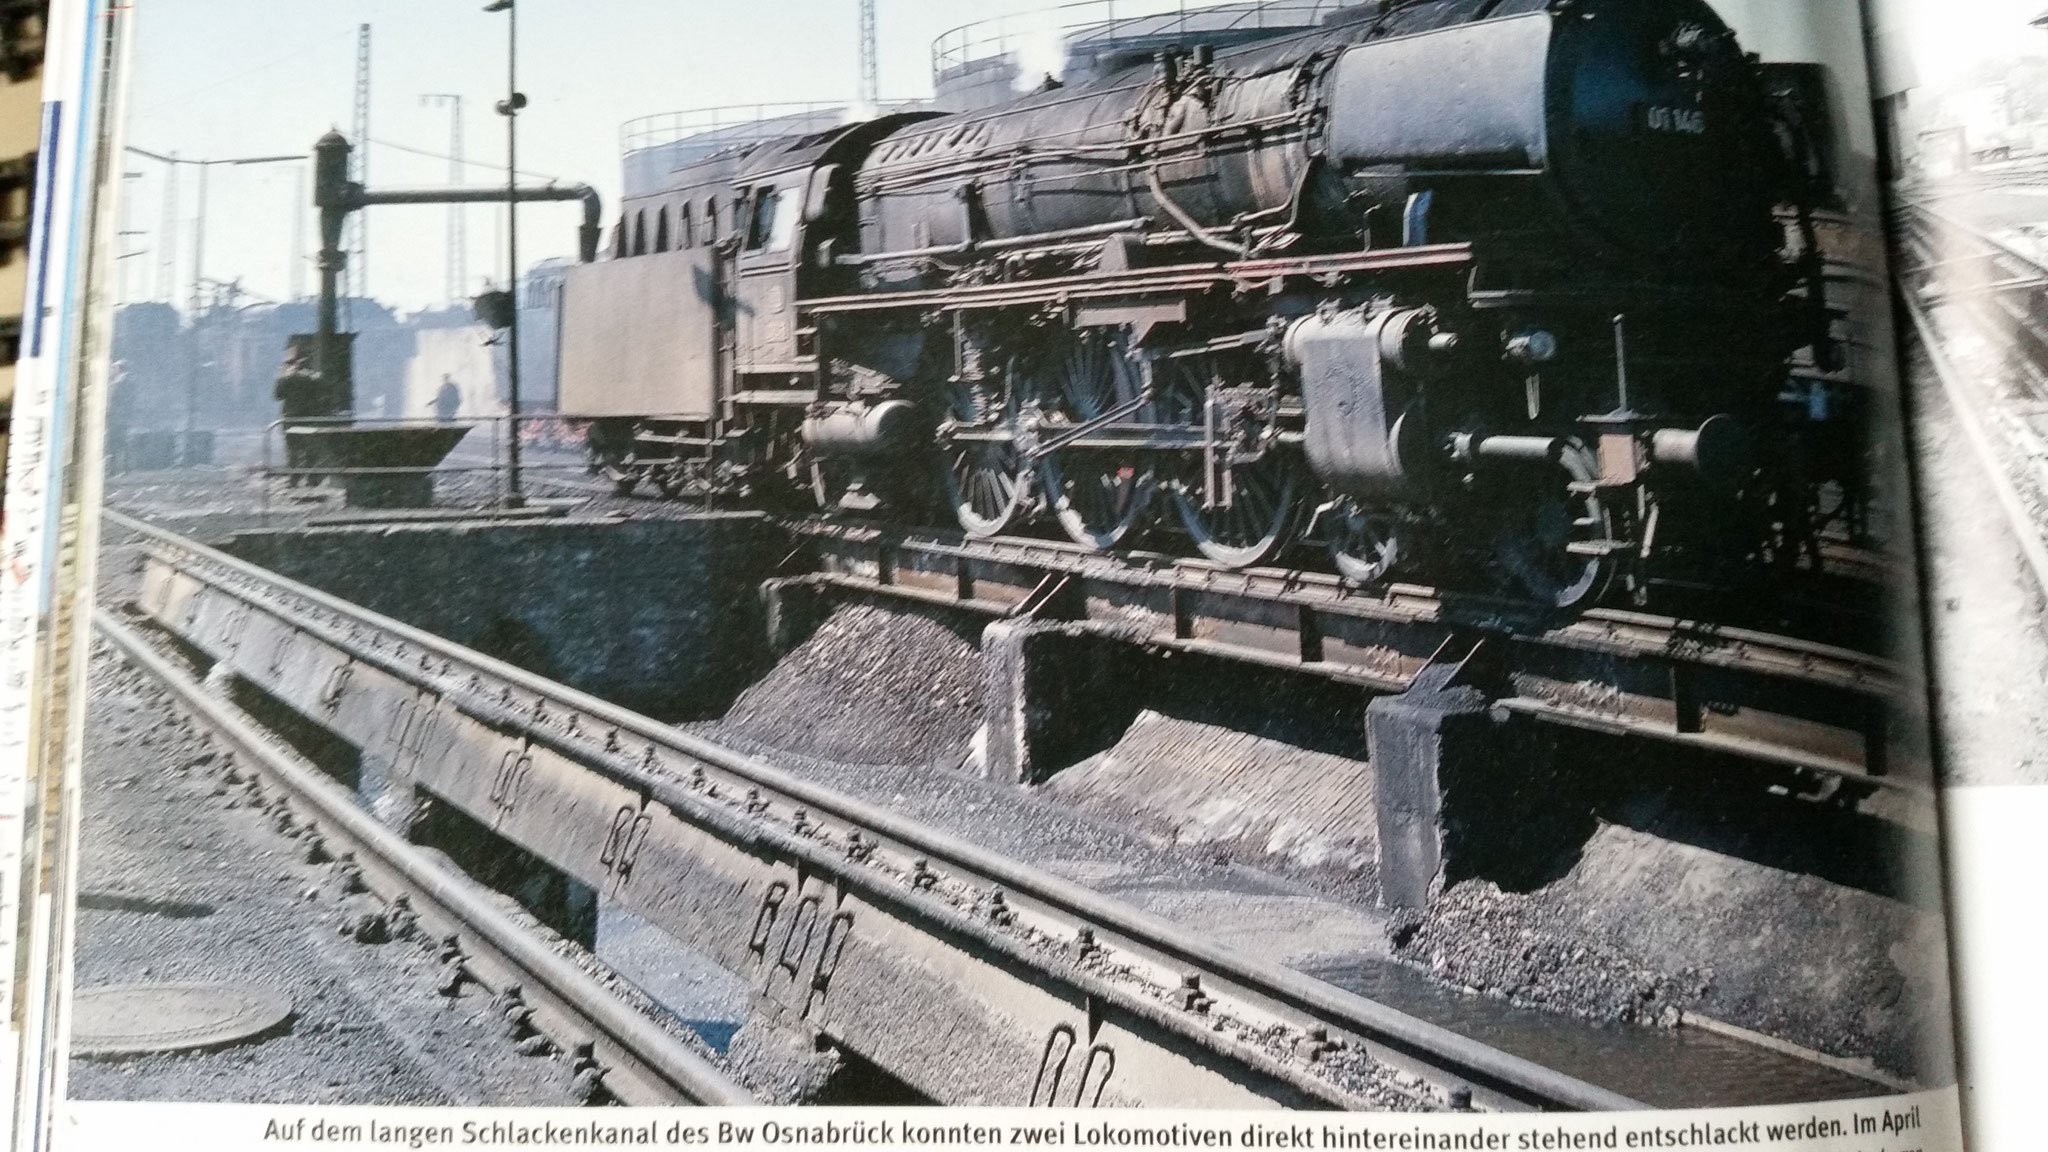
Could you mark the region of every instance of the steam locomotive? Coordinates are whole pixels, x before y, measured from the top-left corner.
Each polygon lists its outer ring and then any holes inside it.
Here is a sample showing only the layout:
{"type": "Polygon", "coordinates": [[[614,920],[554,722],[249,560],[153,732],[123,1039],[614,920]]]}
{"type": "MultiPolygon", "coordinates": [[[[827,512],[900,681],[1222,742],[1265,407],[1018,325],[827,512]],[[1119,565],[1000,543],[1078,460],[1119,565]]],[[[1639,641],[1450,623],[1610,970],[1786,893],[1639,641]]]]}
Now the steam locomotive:
{"type": "Polygon", "coordinates": [[[1367,585],[1411,569],[1491,585],[1557,608],[1585,605],[1653,581],[1791,563],[1810,545],[1816,488],[1858,467],[1839,412],[1789,385],[1788,363],[1835,361],[1813,222],[1819,179],[1802,119],[1703,0],[1378,0],[1298,35],[1226,49],[1190,42],[977,113],[892,115],[710,156],[678,170],[660,193],[627,200],[610,258],[569,271],[561,304],[561,412],[587,422],[593,464],[625,489],[644,482],[672,495],[769,503],[803,491],[828,513],[951,517],[973,538],[1047,519],[1080,545],[1108,551],[1176,522],[1192,549],[1223,567],[1258,565],[1305,536],[1322,541],[1343,577],[1367,585]]]}

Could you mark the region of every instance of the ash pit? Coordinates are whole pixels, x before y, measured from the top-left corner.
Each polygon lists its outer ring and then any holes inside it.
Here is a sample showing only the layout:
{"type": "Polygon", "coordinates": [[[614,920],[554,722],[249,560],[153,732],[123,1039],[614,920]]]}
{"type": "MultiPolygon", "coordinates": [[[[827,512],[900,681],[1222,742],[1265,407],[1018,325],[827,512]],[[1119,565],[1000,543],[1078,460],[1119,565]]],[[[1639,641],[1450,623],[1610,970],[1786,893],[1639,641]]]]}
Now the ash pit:
{"type": "MultiPolygon", "coordinates": [[[[1468,852],[1419,909],[1379,910],[1378,770],[1366,757],[1366,689],[1207,656],[1155,651],[1100,627],[1057,621],[998,622],[968,611],[871,599],[807,584],[801,612],[764,605],[763,586],[803,580],[787,538],[761,517],[708,515],[655,522],[346,527],[238,534],[229,552],[638,711],[686,724],[867,800],[895,806],[1162,912],[1211,917],[1221,905],[1301,900],[1344,911],[1341,945],[1307,947],[1301,924],[1234,907],[1246,940],[1340,985],[1407,988],[1391,964],[1459,997],[1611,1025],[1711,1018],[1871,1067],[1900,1081],[1939,1082],[1947,1075],[1934,1023],[1905,1013],[1864,1013],[1868,1003],[1915,999],[1941,978],[1933,916],[1911,880],[1880,866],[1925,833],[1910,801],[1885,792],[1818,807],[1774,790],[1770,780],[1652,748],[1554,735],[1523,719],[1504,722],[1490,752],[1454,766],[1468,852]],[[1131,867],[1115,844],[1133,837],[1159,856],[1195,864],[1131,867]],[[1249,883],[1256,900],[1190,899],[1178,889],[1208,882],[1220,892],[1249,883]],[[1795,962],[1814,953],[1849,958],[1844,981],[1795,962]],[[1025,756],[1003,757],[1004,723],[1024,732],[1025,756]]],[[[715,1043],[732,1016],[688,1010],[715,1043]]],[[[1428,1016],[1451,1011],[1419,993],[1408,999],[1428,1016]]]]}

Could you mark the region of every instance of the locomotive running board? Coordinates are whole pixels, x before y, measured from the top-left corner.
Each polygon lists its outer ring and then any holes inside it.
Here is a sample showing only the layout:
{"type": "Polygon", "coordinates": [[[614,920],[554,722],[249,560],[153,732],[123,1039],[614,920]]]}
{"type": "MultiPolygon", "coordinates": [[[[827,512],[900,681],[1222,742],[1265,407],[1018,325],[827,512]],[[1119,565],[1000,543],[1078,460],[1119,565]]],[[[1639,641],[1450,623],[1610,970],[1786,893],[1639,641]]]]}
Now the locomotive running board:
{"type": "Polygon", "coordinates": [[[1244,956],[1128,905],[479,654],[116,513],[108,518],[148,540],[140,611],[211,663],[353,746],[387,793],[373,809],[403,812],[413,791],[428,793],[753,984],[756,1016],[858,1054],[939,1103],[1360,1108],[1370,1103],[1351,1088],[1381,1065],[1447,1103],[1498,1109],[1619,1109],[1638,1103],[1282,967],[1244,956]]]}
{"type": "Polygon", "coordinates": [[[1223,288],[1272,291],[1290,281],[1307,281],[1329,287],[1347,275],[1401,270],[1457,273],[1473,264],[1473,246],[1461,243],[1409,247],[1347,254],[1195,264],[1051,278],[1023,283],[997,283],[903,292],[881,292],[821,298],[797,304],[801,313],[824,315],[906,308],[960,310],[998,308],[1041,303],[1076,303],[1089,300],[1153,297],[1223,288]]]}

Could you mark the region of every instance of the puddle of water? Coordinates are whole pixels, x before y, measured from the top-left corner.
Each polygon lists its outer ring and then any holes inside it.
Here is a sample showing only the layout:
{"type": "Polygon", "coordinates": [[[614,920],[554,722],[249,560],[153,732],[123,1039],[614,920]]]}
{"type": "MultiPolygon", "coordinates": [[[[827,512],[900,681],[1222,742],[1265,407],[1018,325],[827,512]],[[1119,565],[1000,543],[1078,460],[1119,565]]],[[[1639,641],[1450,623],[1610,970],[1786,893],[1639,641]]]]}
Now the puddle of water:
{"type": "Polygon", "coordinates": [[[745,982],[689,949],[663,930],[604,899],[599,902],[595,952],[598,958],[705,1040],[715,1051],[724,1053],[744,1020],[751,992],[745,982]]]}
{"type": "Polygon", "coordinates": [[[1660,1108],[1760,1105],[1891,1094],[1885,1085],[1697,1027],[1669,1029],[1595,1021],[1513,1006],[1505,1001],[1452,991],[1407,966],[1372,958],[1352,958],[1342,963],[1304,969],[1305,973],[1453,1031],[1660,1108]]]}

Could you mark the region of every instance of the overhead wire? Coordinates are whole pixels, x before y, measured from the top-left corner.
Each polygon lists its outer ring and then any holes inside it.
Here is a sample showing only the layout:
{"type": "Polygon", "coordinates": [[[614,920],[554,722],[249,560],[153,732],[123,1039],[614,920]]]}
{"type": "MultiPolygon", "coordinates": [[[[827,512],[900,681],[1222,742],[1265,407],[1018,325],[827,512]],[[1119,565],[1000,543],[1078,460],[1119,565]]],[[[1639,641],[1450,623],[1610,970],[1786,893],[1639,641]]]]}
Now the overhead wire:
{"type": "Polygon", "coordinates": [[[150,99],[138,106],[131,118],[135,120],[145,119],[165,111],[174,110],[194,97],[300,58],[323,45],[323,38],[314,38],[281,55],[238,72],[211,81],[162,99],[150,99]]]}
{"type": "MultiPolygon", "coordinates": [[[[372,136],[367,138],[367,143],[427,158],[459,163],[468,168],[481,168],[496,173],[502,172],[503,166],[489,161],[464,158],[459,159],[448,154],[398,143],[372,136]]],[[[545,181],[550,184],[559,184],[564,182],[563,178],[556,175],[519,170],[519,176],[545,181]]]]}

